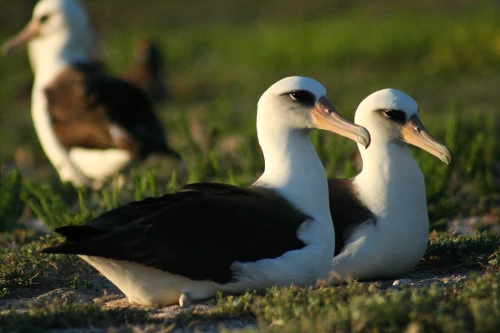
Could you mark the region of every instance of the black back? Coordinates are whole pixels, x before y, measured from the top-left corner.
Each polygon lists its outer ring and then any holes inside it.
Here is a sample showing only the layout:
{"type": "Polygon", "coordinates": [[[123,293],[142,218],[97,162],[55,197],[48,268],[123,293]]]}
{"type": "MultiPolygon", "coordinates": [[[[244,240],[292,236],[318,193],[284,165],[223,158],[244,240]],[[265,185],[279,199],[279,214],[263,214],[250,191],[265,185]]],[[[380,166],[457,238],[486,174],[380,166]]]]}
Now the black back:
{"type": "Polygon", "coordinates": [[[227,185],[206,183],[187,185],[185,191],[132,203],[105,213],[83,226],[68,226],[55,230],[66,237],[66,242],[59,246],[45,249],[44,252],[88,255],[133,262],[184,276],[196,280],[210,280],[220,283],[229,283],[233,278],[233,273],[230,267],[233,262],[251,262],[266,258],[276,258],[288,251],[302,248],[305,244],[297,238],[297,230],[309,217],[295,209],[287,200],[267,189],[243,188],[227,185]]]}
{"type": "Polygon", "coordinates": [[[48,101],[48,105],[54,129],[61,143],[67,148],[77,147],[101,149],[112,148],[122,148],[133,152],[142,157],[154,152],[176,154],[167,144],[165,135],[161,123],[154,113],[152,105],[148,98],[143,91],[135,86],[120,79],[105,74],[100,65],[92,63],[76,63],[64,70],[56,78],[45,90],[48,101]]]}

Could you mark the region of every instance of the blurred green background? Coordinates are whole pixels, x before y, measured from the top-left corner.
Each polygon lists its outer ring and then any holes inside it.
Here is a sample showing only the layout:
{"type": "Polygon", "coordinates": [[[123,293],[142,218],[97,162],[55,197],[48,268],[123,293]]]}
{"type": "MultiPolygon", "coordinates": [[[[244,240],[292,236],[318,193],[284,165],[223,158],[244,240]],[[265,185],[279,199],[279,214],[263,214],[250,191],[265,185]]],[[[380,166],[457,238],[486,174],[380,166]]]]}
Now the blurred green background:
{"type": "MultiPolygon", "coordinates": [[[[455,158],[450,168],[423,150],[411,148],[425,175],[431,229],[444,232],[432,233],[427,251],[413,277],[432,285],[424,288],[389,283],[388,289],[378,282],[323,289],[273,288],[262,295],[248,293],[238,298],[219,296],[211,310],[177,315],[172,321],[161,319],[167,330],[211,319],[256,317],[261,329],[275,331],[417,332],[424,331],[463,332],[498,332],[500,313],[498,308],[500,253],[497,233],[473,233],[479,229],[500,231],[500,1],[365,0],[361,1],[229,0],[90,0],[85,2],[100,41],[102,57],[110,72],[121,76],[134,66],[134,49],[141,40],[152,39],[162,48],[165,64],[163,75],[171,98],[156,107],[174,147],[183,154],[185,168],[167,159],[151,158],[128,171],[123,189],[109,185],[98,191],[63,186],[40,148],[30,117],[30,96],[32,76],[24,49],[0,59],[0,302],[71,287],[80,293],[91,286],[96,273],[74,256],[47,256],[39,250],[58,241],[52,237],[40,237],[29,222],[39,217],[50,228],[71,224],[81,224],[100,213],[125,202],[176,190],[185,182],[218,181],[241,185],[251,184],[264,169],[255,131],[256,101],[273,82],[289,75],[306,75],[317,79],[327,87],[329,99],[351,120],[359,102],[372,92],[389,87],[405,91],[419,102],[421,119],[431,133],[450,148],[455,158]],[[474,236],[455,236],[456,231],[474,236]]],[[[63,302],[41,303],[38,296],[27,312],[0,315],[0,331],[49,328],[94,327],[129,324],[130,309],[117,309],[116,319],[98,303],[63,302]]],[[[355,143],[333,134],[314,132],[312,138],[329,176],[347,177],[355,175],[361,167],[355,143]]],[[[29,20],[35,0],[0,0],[0,42],[18,32],[29,20]]],[[[144,310],[138,310],[138,320],[144,325],[144,310]]]]}
{"type": "MultiPolygon", "coordinates": [[[[498,223],[500,171],[499,155],[500,77],[500,3],[496,1],[346,1],[292,0],[259,1],[193,0],[187,1],[96,0],[85,2],[100,41],[103,58],[112,73],[125,73],[133,64],[133,51],[136,44],[146,38],[153,39],[162,49],[165,62],[164,76],[172,97],[157,108],[174,146],[184,154],[188,172],[177,172],[175,181],[181,184],[188,181],[214,180],[248,185],[262,172],[263,164],[255,133],[256,103],[262,92],[277,80],[290,75],[311,76],[324,84],[334,105],[351,119],[359,102],[375,90],[390,87],[405,91],[419,102],[422,120],[433,135],[448,145],[455,155],[454,163],[449,169],[430,154],[414,150],[426,178],[431,217],[434,221],[459,214],[489,214],[498,223]]],[[[17,162],[26,178],[44,182],[53,182],[58,179],[40,149],[29,115],[29,95],[32,76],[25,51],[0,58],[0,161],[5,169],[17,162]]],[[[313,138],[329,176],[353,176],[359,168],[355,143],[332,135],[315,133],[313,138]]],[[[0,0],[0,40],[4,40],[21,29],[29,19],[34,1],[20,0],[12,1],[0,0]]],[[[147,168],[157,170],[160,193],[173,188],[171,174],[176,167],[168,161],[155,161],[136,168],[141,175],[147,168]]]]}

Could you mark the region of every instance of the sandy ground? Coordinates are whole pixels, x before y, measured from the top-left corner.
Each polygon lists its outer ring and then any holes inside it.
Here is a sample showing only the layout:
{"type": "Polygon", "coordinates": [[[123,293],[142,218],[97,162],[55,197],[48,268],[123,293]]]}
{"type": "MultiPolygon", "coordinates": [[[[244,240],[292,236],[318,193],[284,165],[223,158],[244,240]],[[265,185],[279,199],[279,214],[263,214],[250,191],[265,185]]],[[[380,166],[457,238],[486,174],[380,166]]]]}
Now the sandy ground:
{"type": "MultiPolygon", "coordinates": [[[[102,303],[104,309],[114,309],[137,308],[146,311],[151,319],[159,319],[160,324],[134,325],[130,324],[113,331],[124,332],[173,332],[177,333],[186,332],[219,332],[236,331],[257,326],[257,320],[251,316],[222,320],[193,321],[186,327],[175,326],[174,319],[181,314],[198,313],[208,313],[214,306],[214,302],[210,300],[196,303],[184,309],[177,305],[164,307],[141,307],[130,305],[122,292],[105,278],[89,266],[87,270],[83,270],[81,278],[86,282],[84,287],[79,286],[75,289],[68,287],[59,288],[60,285],[67,285],[67,283],[58,283],[57,278],[48,285],[31,286],[23,289],[17,289],[5,299],[0,299],[0,316],[12,310],[21,313],[27,311],[33,305],[40,305],[66,302],[75,303],[102,303]]],[[[471,274],[483,274],[485,271],[467,270],[460,266],[456,267],[441,267],[418,269],[396,279],[379,280],[365,283],[375,283],[378,288],[383,289],[418,288],[427,287],[433,284],[444,286],[466,282],[471,274]]],[[[479,227],[499,232],[498,216],[494,215],[495,221],[491,222],[489,216],[477,217],[457,218],[452,221],[450,228],[455,228],[457,233],[466,234],[471,234],[479,227]]],[[[80,332],[107,332],[109,328],[71,328],[73,329],[55,330],[50,331],[67,333],[80,332]]]]}
{"type": "MultiPolygon", "coordinates": [[[[84,290],[77,290],[69,288],[60,288],[47,292],[37,293],[36,288],[30,292],[33,296],[14,299],[8,299],[0,300],[0,316],[13,309],[18,312],[28,311],[30,304],[37,304],[41,305],[56,302],[88,303],[95,302],[103,303],[103,309],[112,309],[132,307],[122,293],[106,279],[96,273],[91,279],[91,287],[84,290]]],[[[168,320],[173,319],[181,313],[195,311],[199,313],[207,312],[213,306],[211,300],[206,301],[194,304],[186,308],[182,308],[178,305],[163,307],[137,307],[148,312],[151,318],[163,320],[163,324],[137,325],[130,325],[118,331],[128,332],[173,332],[177,333],[192,332],[213,332],[236,331],[246,328],[257,327],[257,321],[251,317],[224,320],[196,321],[185,327],[177,327],[168,320]]],[[[435,271],[414,271],[398,279],[380,280],[375,282],[380,289],[419,288],[436,284],[440,286],[465,282],[471,273],[481,274],[481,271],[457,271],[439,273],[435,271]]],[[[51,330],[51,332],[107,332],[105,328],[82,328],[78,329],[51,330]]]]}

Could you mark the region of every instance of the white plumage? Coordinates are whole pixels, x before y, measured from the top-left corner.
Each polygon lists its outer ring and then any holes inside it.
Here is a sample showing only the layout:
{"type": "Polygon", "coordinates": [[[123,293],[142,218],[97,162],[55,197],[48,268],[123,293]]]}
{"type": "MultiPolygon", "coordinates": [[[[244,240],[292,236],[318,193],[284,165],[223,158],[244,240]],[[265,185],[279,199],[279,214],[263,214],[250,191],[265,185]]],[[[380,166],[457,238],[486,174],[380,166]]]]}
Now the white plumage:
{"type": "MultiPolygon", "coordinates": [[[[426,199],[425,181],[421,171],[406,143],[413,144],[430,152],[449,165],[452,156],[447,148],[432,138],[418,118],[418,105],[409,95],[394,89],[385,89],[373,93],[361,102],[355,114],[355,123],[364,126],[370,133],[372,142],[369,148],[358,146],[363,162],[362,172],[351,180],[352,192],[359,203],[371,212],[372,217],[365,221],[358,221],[352,229],[345,228],[345,245],[332,261],[331,281],[336,282],[350,278],[359,279],[370,279],[397,276],[410,270],[419,262],[425,251],[428,239],[429,224],[426,199]]],[[[333,214],[334,223],[340,223],[333,214]]]]}

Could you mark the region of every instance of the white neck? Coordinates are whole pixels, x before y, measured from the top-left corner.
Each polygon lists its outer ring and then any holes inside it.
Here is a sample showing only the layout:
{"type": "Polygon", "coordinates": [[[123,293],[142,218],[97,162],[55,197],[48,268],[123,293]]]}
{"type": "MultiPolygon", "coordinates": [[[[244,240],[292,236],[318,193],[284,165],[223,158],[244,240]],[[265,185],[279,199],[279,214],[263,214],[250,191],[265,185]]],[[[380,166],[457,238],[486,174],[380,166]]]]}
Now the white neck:
{"type": "Polygon", "coordinates": [[[421,171],[411,152],[405,144],[386,142],[378,142],[372,139],[371,146],[367,149],[361,146],[359,148],[363,162],[363,168],[360,174],[356,176],[354,182],[359,194],[370,210],[380,217],[385,217],[389,214],[396,214],[403,213],[407,216],[413,214],[418,214],[419,218],[423,211],[427,220],[427,212],[425,182],[421,171]]]}
{"type": "MultiPolygon", "coordinates": [[[[262,176],[253,185],[271,188],[276,191],[288,200],[299,210],[312,218],[311,223],[302,225],[297,234],[302,241],[309,245],[315,244],[314,248],[321,249],[316,260],[329,263],[333,256],[335,245],[335,234],[329,206],[327,178],[322,164],[312,144],[307,130],[292,130],[280,127],[280,123],[258,122],[257,128],[259,140],[265,159],[265,170],[262,176]]],[[[324,276],[328,270],[328,264],[321,268],[320,275],[324,276]]]]}
{"type": "Polygon", "coordinates": [[[51,120],[49,115],[46,95],[44,90],[66,66],[76,61],[87,61],[91,59],[85,48],[72,45],[68,48],[68,41],[60,35],[40,40],[34,39],[29,45],[29,49],[30,61],[35,75],[35,79],[32,94],[31,114],[36,132],[45,153],[58,172],[63,181],[70,181],[77,185],[81,185],[86,181],[81,172],[71,161],[67,151],[60,143],[53,129],[51,120]]]}
{"type": "Polygon", "coordinates": [[[93,60],[88,43],[73,39],[69,32],[62,32],[57,35],[37,38],[30,42],[28,48],[30,61],[35,77],[35,87],[43,87],[50,83],[61,70],[73,63],[81,61],[84,62],[93,60]]]}
{"type": "Polygon", "coordinates": [[[319,221],[332,224],[329,207],[327,180],[324,168],[310,140],[308,130],[290,130],[283,125],[280,129],[280,122],[258,121],[257,128],[259,140],[265,159],[265,170],[262,176],[256,181],[255,185],[273,188],[295,205],[300,210],[319,221]]]}

